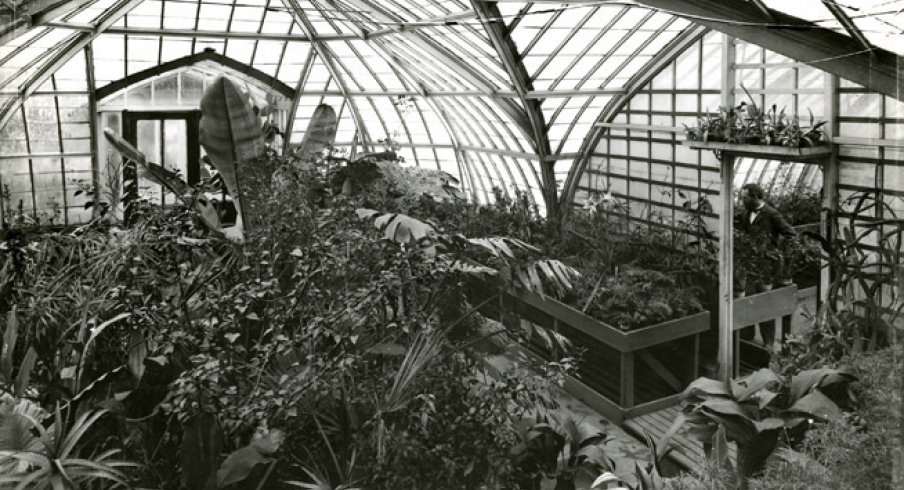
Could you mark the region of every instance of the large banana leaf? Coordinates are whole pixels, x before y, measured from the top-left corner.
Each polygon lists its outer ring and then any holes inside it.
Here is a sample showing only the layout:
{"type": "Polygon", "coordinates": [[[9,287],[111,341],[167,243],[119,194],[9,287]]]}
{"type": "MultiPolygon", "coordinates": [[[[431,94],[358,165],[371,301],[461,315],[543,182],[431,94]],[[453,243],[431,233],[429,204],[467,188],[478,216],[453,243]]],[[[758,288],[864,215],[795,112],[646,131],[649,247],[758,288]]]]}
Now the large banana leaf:
{"type": "Polygon", "coordinates": [[[803,371],[792,377],[789,396],[792,404],[799,400],[812,391],[817,389],[826,387],[834,384],[854,382],[857,378],[852,369],[848,367],[843,366],[837,369],[827,368],[812,369],[803,371]]]}
{"type": "Polygon", "coordinates": [[[261,130],[261,121],[254,111],[248,96],[242,93],[238,86],[225,76],[218,76],[205,92],[200,103],[202,115],[200,123],[200,143],[219,172],[228,191],[233,198],[237,213],[237,227],[241,227],[247,220],[242,207],[243,190],[242,186],[245,174],[250,172],[254,161],[262,157],[265,153],[266,148],[261,130]]]}
{"type": "Polygon", "coordinates": [[[310,157],[332,145],[335,139],[337,128],[337,117],[335,111],[330,105],[320,104],[316,108],[300,145],[295,153],[303,158],[310,157]]]}
{"type": "Polygon", "coordinates": [[[139,172],[139,176],[155,182],[161,185],[181,199],[192,190],[189,185],[180,178],[176,173],[169,170],[158,164],[148,161],[145,155],[110,128],[104,128],[104,135],[110,145],[114,147],[123,157],[136,163],[139,172]]]}
{"type": "Polygon", "coordinates": [[[110,128],[104,128],[104,135],[107,140],[123,157],[136,163],[141,176],[159,184],[174,194],[187,205],[194,208],[202,222],[214,233],[234,240],[241,241],[241,233],[236,233],[233,228],[221,228],[218,214],[212,203],[203,198],[195,199],[191,197],[191,186],[185,182],[175,173],[155,163],[148,161],[144,154],[137,149],[110,128]]]}

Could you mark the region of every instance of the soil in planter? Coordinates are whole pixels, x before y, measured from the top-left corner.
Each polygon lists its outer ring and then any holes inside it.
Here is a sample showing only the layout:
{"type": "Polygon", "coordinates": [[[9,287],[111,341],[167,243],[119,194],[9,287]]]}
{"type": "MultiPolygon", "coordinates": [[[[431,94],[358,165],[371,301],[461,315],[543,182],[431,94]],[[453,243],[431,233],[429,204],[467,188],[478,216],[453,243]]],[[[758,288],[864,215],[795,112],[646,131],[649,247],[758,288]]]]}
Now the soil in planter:
{"type": "Polygon", "coordinates": [[[564,302],[594,318],[619,329],[629,331],[697,313],[703,311],[704,307],[699,298],[702,291],[681,287],[672,276],[658,271],[626,266],[618,275],[604,275],[594,270],[581,270],[582,276],[577,282],[575,289],[563,298],[564,302]]]}

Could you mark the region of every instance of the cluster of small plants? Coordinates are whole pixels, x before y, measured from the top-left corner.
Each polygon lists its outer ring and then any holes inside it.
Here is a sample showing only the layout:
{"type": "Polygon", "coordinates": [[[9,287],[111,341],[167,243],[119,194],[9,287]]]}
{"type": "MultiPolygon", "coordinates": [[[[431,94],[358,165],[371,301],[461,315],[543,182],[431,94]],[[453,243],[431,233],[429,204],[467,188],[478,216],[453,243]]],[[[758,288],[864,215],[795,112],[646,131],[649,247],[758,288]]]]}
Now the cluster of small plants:
{"type": "Polygon", "coordinates": [[[828,139],[822,128],[827,121],[816,121],[811,111],[808,125],[802,125],[798,115],[789,116],[785,114],[785,109],[778,110],[774,104],[765,112],[757,105],[753,98],[744,88],[751,103],[742,102],[736,107],[720,107],[717,115],[698,116],[696,125],[692,127],[685,125],[685,131],[688,141],[722,142],[742,144],[783,146],[792,148],[811,147],[828,144],[828,139]]]}
{"type": "Polygon", "coordinates": [[[568,303],[595,318],[623,330],[630,330],[701,312],[703,308],[696,291],[680,287],[674,277],[658,271],[627,267],[615,274],[609,275],[596,274],[585,270],[573,293],[565,298],[568,303]]]}

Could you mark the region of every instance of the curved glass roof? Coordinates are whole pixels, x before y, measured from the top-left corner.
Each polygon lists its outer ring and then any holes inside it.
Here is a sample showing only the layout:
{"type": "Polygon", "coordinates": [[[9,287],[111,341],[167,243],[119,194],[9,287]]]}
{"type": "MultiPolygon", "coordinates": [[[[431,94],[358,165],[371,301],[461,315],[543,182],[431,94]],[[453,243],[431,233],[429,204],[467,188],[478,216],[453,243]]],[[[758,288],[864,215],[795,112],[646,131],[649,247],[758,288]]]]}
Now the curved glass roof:
{"type": "MultiPolygon", "coordinates": [[[[332,104],[341,118],[336,143],[357,152],[396,147],[407,163],[441,169],[459,176],[465,191],[477,201],[491,201],[493,188],[530,190],[529,195],[543,208],[543,185],[561,187],[571,166],[585,150],[602,111],[625,92],[628,84],[694,24],[663,10],[627,2],[582,0],[569,4],[548,1],[418,0],[0,0],[0,141],[7,160],[37,152],[29,140],[28,97],[70,97],[69,103],[87,103],[95,90],[176,59],[211,51],[254,69],[293,90],[285,129],[291,142],[299,142],[318,103],[332,104]]],[[[871,0],[855,7],[830,0],[787,2],[756,0],[756,4],[787,12],[901,53],[900,11],[904,1],[871,0]]],[[[62,134],[50,154],[65,157],[62,134]]]]}

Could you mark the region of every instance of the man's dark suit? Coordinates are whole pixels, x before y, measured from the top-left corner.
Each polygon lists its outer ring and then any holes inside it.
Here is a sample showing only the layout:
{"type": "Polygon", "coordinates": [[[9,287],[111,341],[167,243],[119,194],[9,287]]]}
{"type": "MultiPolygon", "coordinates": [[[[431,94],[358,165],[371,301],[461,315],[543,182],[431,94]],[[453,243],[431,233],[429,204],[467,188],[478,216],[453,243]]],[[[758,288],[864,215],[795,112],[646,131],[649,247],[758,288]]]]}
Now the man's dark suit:
{"type": "MultiPolygon", "coordinates": [[[[773,245],[777,245],[780,236],[793,236],[797,234],[790,225],[776,209],[765,203],[761,208],[757,209],[757,214],[751,224],[750,219],[752,211],[745,209],[741,216],[740,221],[737,225],[738,229],[753,237],[767,236],[773,245]]],[[[759,324],[765,345],[771,345],[775,332],[774,320],[759,324]]],[[[781,275],[781,271],[784,266],[783,260],[779,260],[774,266],[773,274],[781,275]]],[[[742,329],[741,337],[748,340],[752,338],[753,334],[752,329],[742,329]]]]}
{"type": "Polygon", "coordinates": [[[758,210],[759,211],[752,224],[750,220],[751,211],[745,209],[738,224],[739,229],[752,236],[767,235],[775,242],[781,235],[792,236],[796,234],[794,230],[776,209],[767,204],[758,210]]]}

